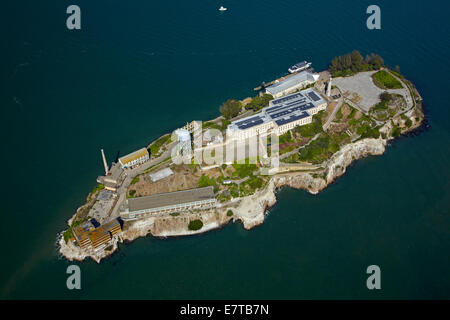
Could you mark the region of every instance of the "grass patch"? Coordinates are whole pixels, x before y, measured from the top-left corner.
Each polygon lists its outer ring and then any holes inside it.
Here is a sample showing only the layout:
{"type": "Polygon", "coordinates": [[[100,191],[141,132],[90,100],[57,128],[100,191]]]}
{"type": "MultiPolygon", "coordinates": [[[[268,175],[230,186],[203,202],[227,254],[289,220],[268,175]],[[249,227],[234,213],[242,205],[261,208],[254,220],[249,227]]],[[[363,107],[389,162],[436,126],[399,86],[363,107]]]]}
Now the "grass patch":
{"type": "Polygon", "coordinates": [[[237,176],[241,178],[241,179],[252,175],[254,171],[256,171],[258,167],[257,166],[256,164],[232,164],[232,165],[235,170],[232,175],[235,177],[237,176]]]}
{"type": "Polygon", "coordinates": [[[171,137],[170,135],[164,135],[151,144],[150,148],[150,152],[152,156],[158,154],[158,151],[159,153],[161,147],[166,143],[170,141],[171,137]]]}
{"type": "Polygon", "coordinates": [[[211,178],[210,178],[204,174],[202,174],[198,181],[198,187],[201,188],[211,186],[215,187],[214,188],[214,192],[217,192],[219,188],[215,179],[211,178]]]}
{"type": "MultiPolygon", "coordinates": [[[[319,133],[323,132],[321,117],[323,111],[322,111],[312,117],[312,123],[306,125],[298,126],[293,129],[294,132],[299,133],[304,137],[312,137],[319,133]]],[[[281,138],[280,140],[280,145],[281,143],[281,138]]]]}
{"type": "Polygon", "coordinates": [[[385,70],[381,70],[372,75],[372,78],[374,82],[379,88],[384,89],[399,89],[403,88],[402,84],[391,74],[385,70]]]}
{"type": "Polygon", "coordinates": [[[137,183],[137,181],[138,183],[140,179],[138,178],[140,177],[137,177],[133,178],[130,184],[130,186],[137,183]]]}
{"type": "Polygon", "coordinates": [[[314,163],[320,163],[325,160],[333,154],[338,151],[340,147],[339,144],[339,140],[337,137],[328,135],[322,135],[312,142],[307,146],[299,150],[299,155],[298,159],[301,161],[308,161],[314,163]]]}
{"type": "Polygon", "coordinates": [[[92,194],[93,194],[104,189],[105,187],[104,185],[99,183],[99,184],[96,185],[98,186],[95,186],[91,193],[92,194]]]}

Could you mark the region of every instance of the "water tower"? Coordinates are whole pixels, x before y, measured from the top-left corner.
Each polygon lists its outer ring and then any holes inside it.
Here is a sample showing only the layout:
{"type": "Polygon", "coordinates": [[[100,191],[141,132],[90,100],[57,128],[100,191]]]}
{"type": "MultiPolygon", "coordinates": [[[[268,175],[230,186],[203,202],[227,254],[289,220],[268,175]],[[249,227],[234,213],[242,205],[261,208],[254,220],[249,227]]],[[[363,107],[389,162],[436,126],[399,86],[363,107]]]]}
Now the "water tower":
{"type": "Polygon", "coordinates": [[[189,131],[185,129],[178,129],[174,132],[177,136],[177,143],[178,141],[177,148],[177,153],[184,156],[185,155],[190,155],[192,150],[191,147],[191,137],[189,131]]]}

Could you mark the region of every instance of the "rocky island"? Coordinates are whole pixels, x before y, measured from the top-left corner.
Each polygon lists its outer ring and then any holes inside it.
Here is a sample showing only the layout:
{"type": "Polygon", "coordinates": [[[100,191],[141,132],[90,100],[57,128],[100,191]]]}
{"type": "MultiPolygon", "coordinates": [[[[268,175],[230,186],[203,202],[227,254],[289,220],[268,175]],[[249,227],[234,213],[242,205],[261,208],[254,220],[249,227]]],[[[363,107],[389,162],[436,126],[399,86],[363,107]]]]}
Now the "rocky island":
{"type": "Polygon", "coordinates": [[[231,221],[241,221],[247,230],[264,222],[265,211],[276,204],[275,190],[284,186],[305,190],[313,194],[317,194],[344,173],[353,161],[371,155],[382,155],[390,141],[419,127],[423,121],[422,99],[415,86],[402,75],[398,67],[393,70],[385,67],[382,57],[373,54],[363,58],[357,50],[349,54],[334,58],[329,69],[318,73],[309,68],[293,73],[258,87],[259,95],[241,101],[230,99],[221,106],[221,116],[208,122],[192,121],[171,134],[167,133],[146,147],[120,158],[118,162],[108,165],[102,151],[106,175],[97,178],[97,184],[84,203],[68,221],[68,229],[60,233],[59,252],[69,260],[83,260],[89,257],[97,262],[116,251],[120,242],[129,242],[149,234],[158,237],[194,235],[224,226],[231,221]]]}

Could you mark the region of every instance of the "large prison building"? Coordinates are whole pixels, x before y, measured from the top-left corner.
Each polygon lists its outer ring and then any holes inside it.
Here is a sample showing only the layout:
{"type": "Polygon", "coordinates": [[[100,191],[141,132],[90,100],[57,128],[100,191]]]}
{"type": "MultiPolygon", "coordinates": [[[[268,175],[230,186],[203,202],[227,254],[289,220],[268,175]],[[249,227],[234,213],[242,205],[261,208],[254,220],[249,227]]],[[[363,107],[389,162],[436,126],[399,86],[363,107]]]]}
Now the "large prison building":
{"type": "Polygon", "coordinates": [[[239,140],[246,139],[258,135],[273,133],[280,135],[297,126],[312,123],[312,116],[322,110],[326,109],[327,103],[314,88],[309,88],[293,94],[270,101],[268,107],[263,108],[261,112],[255,115],[232,122],[227,128],[227,137],[239,140]]]}
{"type": "Polygon", "coordinates": [[[148,196],[126,199],[125,203],[121,205],[120,215],[123,220],[133,220],[151,216],[156,216],[161,214],[165,214],[191,210],[204,210],[213,208],[217,205],[214,193],[214,188],[211,186],[202,188],[198,188],[186,190],[152,195],[148,196]]]}

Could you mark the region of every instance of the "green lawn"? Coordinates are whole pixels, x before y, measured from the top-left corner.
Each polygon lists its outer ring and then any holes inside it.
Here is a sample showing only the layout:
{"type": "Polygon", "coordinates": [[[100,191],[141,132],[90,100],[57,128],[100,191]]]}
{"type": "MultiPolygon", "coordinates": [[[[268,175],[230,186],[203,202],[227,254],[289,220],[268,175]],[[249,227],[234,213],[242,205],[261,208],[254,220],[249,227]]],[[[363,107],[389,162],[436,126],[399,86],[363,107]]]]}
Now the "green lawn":
{"type": "Polygon", "coordinates": [[[153,143],[150,147],[150,151],[152,156],[157,155],[162,145],[163,145],[167,142],[170,142],[171,135],[166,135],[161,137],[153,143]]]}
{"type": "Polygon", "coordinates": [[[391,74],[385,70],[381,70],[372,75],[372,78],[375,84],[382,89],[399,89],[403,88],[402,84],[391,74]]]}

